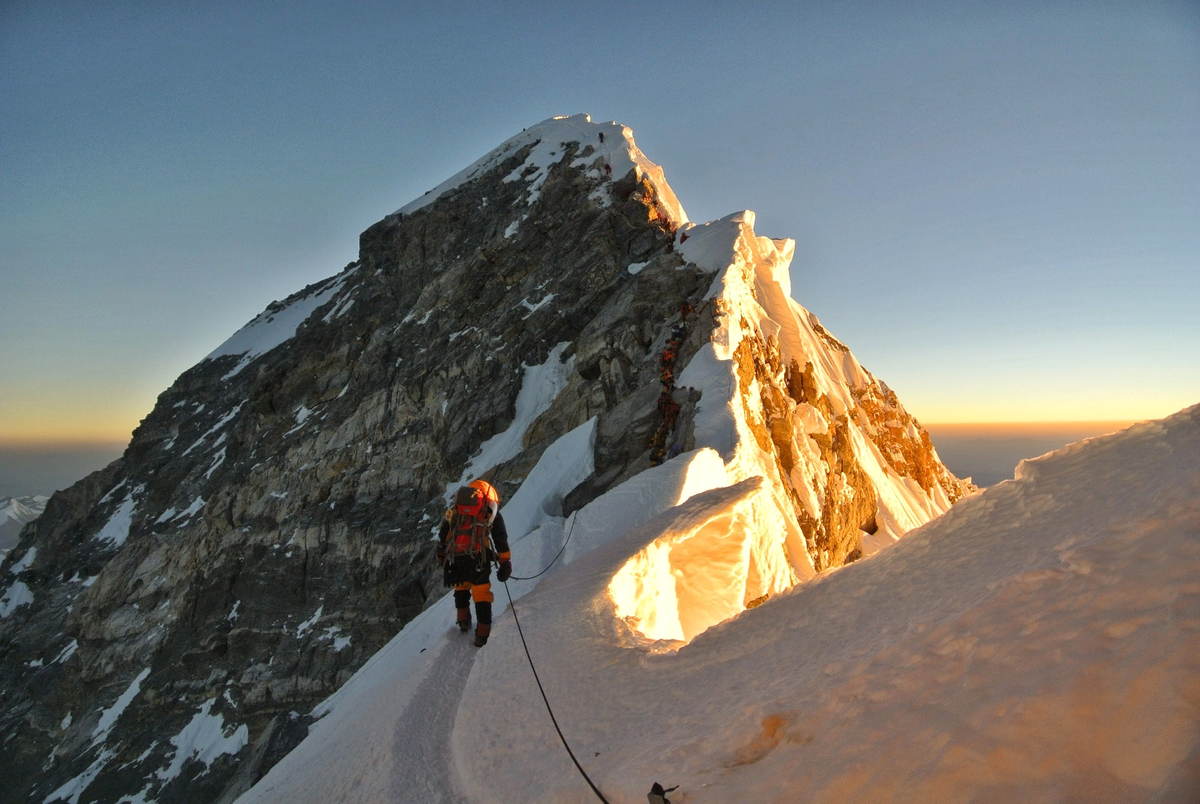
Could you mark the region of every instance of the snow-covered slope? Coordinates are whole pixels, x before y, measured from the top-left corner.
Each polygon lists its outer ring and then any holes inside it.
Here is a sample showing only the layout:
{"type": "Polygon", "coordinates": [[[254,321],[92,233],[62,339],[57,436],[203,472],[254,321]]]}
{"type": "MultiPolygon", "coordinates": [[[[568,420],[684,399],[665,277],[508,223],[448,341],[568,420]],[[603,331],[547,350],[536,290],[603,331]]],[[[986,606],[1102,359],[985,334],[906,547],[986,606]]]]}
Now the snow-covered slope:
{"type": "MultiPolygon", "coordinates": [[[[684,224],[676,232],[676,249],[685,262],[716,275],[700,303],[700,321],[712,321],[704,344],[683,364],[674,383],[697,400],[692,423],[694,450],[630,478],[563,520],[552,505],[592,471],[594,430],[590,421],[551,444],[503,511],[515,541],[514,564],[530,573],[550,564],[566,541],[561,558],[546,578],[568,564],[594,568],[589,580],[602,586],[596,598],[567,601],[553,613],[563,639],[622,656],[636,665],[647,655],[673,655],[707,629],[789,590],[819,571],[876,551],[945,511],[966,489],[941,467],[923,435],[892,394],[790,297],[786,275],[794,244],[756,236],[753,213],[744,212],[701,226],[684,224]]],[[[529,756],[510,766],[512,788],[494,788],[490,764],[519,751],[504,736],[510,725],[490,707],[525,693],[530,678],[505,664],[499,677],[473,663],[472,649],[445,628],[453,620],[446,597],[411,624],[315,714],[321,716],[310,737],[241,800],[451,800],[462,792],[474,798],[516,801],[538,763],[529,756]]],[[[486,652],[507,664],[517,636],[502,622],[486,652]]],[[[545,801],[569,800],[576,781],[545,779],[537,793],[545,801]]],[[[584,717],[593,735],[630,727],[613,722],[599,706],[584,717]]],[[[555,762],[554,747],[538,740],[528,749],[555,762]]],[[[533,588],[537,581],[509,584],[517,597],[533,588]]],[[[526,707],[520,716],[535,725],[540,715],[526,707]]],[[[596,656],[611,671],[613,656],[596,656]]]]}
{"type": "MultiPolygon", "coordinates": [[[[235,799],[304,737],[309,713],[369,662],[356,683],[319,708],[318,735],[346,727],[370,738],[372,755],[402,779],[421,778],[430,798],[471,780],[471,765],[451,766],[450,734],[476,653],[440,637],[449,619],[429,541],[450,490],[480,473],[501,491],[519,573],[532,574],[562,556],[542,578],[643,537],[604,581],[622,629],[604,637],[624,649],[672,654],[713,627],[823,572],[870,555],[942,512],[971,489],[943,468],[925,433],[887,389],[789,295],[792,242],[758,237],[749,211],[703,225],[691,225],[659,169],[641,154],[627,128],[577,115],[532,126],[436,190],[362,232],[358,259],[339,273],[272,305],[164,391],[119,460],[56,496],[0,570],[9,586],[0,623],[0,801],[103,800],[207,804],[235,799]],[[370,700],[357,698],[381,668],[387,679],[370,700]],[[404,647],[428,632],[440,640],[413,654],[404,647]],[[381,753],[397,732],[415,747],[381,753]],[[654,517],[695,498],[687,516],[654,517]],[[399,642],[378,653],[412,619],[399,642]]],[[[282,772],[307,780],[298,797],[363,800],[364,773],[308,775],[323,764],[302,753],[282,772]]],[[[405,799],[379,776],[373,796],[405,799]]],[[[513,637],[500,626],[496,646],[513,637]]]]}
{"type": "MultiPolygon", "coordinates": [[[[575,537],[608,542],[577,559],[519,600],[518,614],[557,718],[579,759],[610,802],[641,802],[652,781],[682,785],[675,799],[689,802],[1018,801],[1196,801],[1200,792],[1200,719],[1196,697],[1200,660],[1200,405],[1163,420],[1073,445],[1020,467],[1017,478],[978,494],[879,555],[829,573],[708,630],[681,648],[643,640],[620,615],[614,591],[631,560],[658,544],[695,542],[693,572],[718,562],[710,544],[755,524],[748,514],[764,488],[756,478],[692,495],[721,475],[721,466],[707,450],[650,471],[577,513],[575,537]]],[[[311,736],[240,801],[476,801],[585,802],[595,799],[561,748],[532,679],[511,613],[500,617],[489,646],[477,653],[447,627],[452,616],[444,600],[417,619],[325,705],[311,736]]]]}

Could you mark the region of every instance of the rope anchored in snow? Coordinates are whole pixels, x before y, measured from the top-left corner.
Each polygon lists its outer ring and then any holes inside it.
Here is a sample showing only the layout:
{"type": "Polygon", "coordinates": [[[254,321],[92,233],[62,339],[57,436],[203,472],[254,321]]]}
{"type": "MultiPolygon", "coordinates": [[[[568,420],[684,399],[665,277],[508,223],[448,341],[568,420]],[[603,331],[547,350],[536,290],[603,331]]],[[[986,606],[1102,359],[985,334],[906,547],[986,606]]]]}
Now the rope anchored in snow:
{"type": "Polygon", "coordinates": [[[601,802],[609,803],[581,766],[566,740],[557,722],[533,662],[526,642],[523,633],[511,594],[506,581],[504,587],[509,600],[511,610],[532,672],[552,722],[561,741],[575,766],[601,802]]]}

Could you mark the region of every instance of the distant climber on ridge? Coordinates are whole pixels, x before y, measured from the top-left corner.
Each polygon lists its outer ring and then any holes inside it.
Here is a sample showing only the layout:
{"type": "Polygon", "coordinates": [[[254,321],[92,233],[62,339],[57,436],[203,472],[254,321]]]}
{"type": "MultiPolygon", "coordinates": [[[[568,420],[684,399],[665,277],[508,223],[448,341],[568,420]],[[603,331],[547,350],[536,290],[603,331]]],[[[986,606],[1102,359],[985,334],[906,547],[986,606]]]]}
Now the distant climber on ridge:
{"type": "Polygon", "coordinates": [[[497,580],[505,583],[511,575],[511,558],[506,527],[499,512],[500,498],[495,488],[486,481],[477,479],[459,489],[453,505],[447,510],[440,527],[436,557],[443,570],[444,586],[453,587],[458,627],[465,634],[471,627],[470,602],[474,600],[477,622],[474,644],[477,648],[485,645],[490,635],[494,594],[491,590],[490,575],[492,561],[498,560],[497,580]]]}

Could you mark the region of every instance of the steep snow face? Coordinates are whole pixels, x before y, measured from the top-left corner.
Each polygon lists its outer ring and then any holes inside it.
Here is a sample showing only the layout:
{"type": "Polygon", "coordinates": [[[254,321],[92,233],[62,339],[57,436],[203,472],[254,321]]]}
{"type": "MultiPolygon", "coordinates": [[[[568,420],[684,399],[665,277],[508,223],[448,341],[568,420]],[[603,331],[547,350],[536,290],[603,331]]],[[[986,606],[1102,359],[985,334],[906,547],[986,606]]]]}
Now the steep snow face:
{"type": "MultiPolygon", "coordinates": [[[[292,339],[301,325],[306,322],[315,311],[334,297],[354,272],[355,268],[349,268],[341,274],[311,286],[281,302],[274,303],[244,326],[207,356],[205,361],[228,355],[240,355],[241,359],[222,379],[229,379],[238,374],[255,359],[292,339]]],[[[342,299],[336,309],[331,309],[330,314],[344,312],[353,301],[342,299]]]]}
{"type": "MultiPolygon", "coordinates": [[[[523,163],[507,177],[507,181],[525,181],[529,187],[525,202],[530,205],[535,202],[551,168],[564,158],[566,142],[579,142],[579,150],[571,166],[585,167],[591,176],[620,179],[633,169],[638,179],[646,179],[653,186],[671,224],[675,227],[688,221],[686,213],[666,181],[661,167],[650,161],[635,144],[632,130],[615,122],[593,123],[588,114],[553,117],[523,131],[435,188],[398,210],[398,214],[409,214],[427,206],[448,193],[491,169],[524,148],[530,149],[523,163]]],[[[515,221],[505,236],[512,236],[518,225],[515,221]]]]}
{"type": "Polygon", "coordinates": [[[966,487],[944,472],[921,484],[919,474],[904,464],[903,451],[918,455],[923,448],[911,419],[880,384],[801,307],[788,297],[786,281],[794,247],[792,240],[775,241],[754,235],[754,213],[746,211],[704,225],[680,227],[678,249],[685,259],[718,273],[705,301],[714,310],[712,339],[686,366],[677,384],[701,391],[695,422],[696,442],[716,449],[724,460],[728,483],[758,479],[753,492],[712,520],[665,534],[637,554],[614,576],[610,589],[618,615],[651,640],[687,640],[714,624],[821,571],[871,552],[946,511],[966,487]],[[899,456],[889,462],[883,448],[899,456]]]}

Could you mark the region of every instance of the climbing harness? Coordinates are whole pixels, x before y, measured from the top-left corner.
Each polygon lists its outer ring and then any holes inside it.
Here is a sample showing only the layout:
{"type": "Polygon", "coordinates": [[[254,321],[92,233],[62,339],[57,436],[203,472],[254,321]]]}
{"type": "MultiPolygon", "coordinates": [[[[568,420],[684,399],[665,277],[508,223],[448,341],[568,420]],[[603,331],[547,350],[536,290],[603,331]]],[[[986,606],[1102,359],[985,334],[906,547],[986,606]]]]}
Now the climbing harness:
{"type": "Polygon", "coordinates": [[[532,672],[552,722],[561,741],[575,766],[599,800],[605,804],[609,803],[581,766],[566,740],[558,724],[539,677],[528,648],[508,585],[504,581],[504,587],[509,600],[510,607],[532,672]]]}

